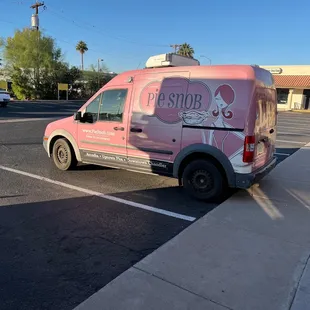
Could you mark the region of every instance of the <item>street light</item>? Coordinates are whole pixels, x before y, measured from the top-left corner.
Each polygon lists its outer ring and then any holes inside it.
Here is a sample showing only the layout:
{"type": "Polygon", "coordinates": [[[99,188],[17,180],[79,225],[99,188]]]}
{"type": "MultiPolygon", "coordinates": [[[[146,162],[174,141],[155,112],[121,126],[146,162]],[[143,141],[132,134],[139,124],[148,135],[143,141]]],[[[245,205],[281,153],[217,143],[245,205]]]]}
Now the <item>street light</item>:
{"type": "Polygon", "coordinates": [[[211,65],[211,59],[210,58],[203,55],[199,56],[202,58],[205,58],[209,60],[209,64],[211,65]]]}
{"type": "Polygon", "coordinates": [[[98,58],[98,64],[97,62],[98,68],[98,90],[100,87],[100,62],[103,62],[105,60],[98,58]]]}

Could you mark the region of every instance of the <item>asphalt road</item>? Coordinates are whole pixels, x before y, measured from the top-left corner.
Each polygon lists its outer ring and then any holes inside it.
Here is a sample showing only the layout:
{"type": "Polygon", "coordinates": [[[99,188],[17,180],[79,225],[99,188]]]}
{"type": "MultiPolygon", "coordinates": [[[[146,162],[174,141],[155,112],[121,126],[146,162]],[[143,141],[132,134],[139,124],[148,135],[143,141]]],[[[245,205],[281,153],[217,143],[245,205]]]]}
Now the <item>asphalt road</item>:
{"type": "Polygon", "coordinates": [[[277,131],[276,154],[279,163],[282,161],[295,152],[301,147],[310,142],[310,113],[279,112],[277,131]]]}
{"type": "MultiPolygon", "coordinates": [[[[128,268],[190,225],[192,220],[199,218],[217,206],[217,203],[200,203],[187,198],[178,187],[176,181],[168,178],[147,175],[93,166],[83,166],[74,171],[62,172],[56,169],[45,153],[42,146],[42,137],[46,124],[56,117],[62,117],[72,114],[80,104],[72,103],[64,104],[52,103],[34,104],[28,103],[13,103],[6,109],[0,109],[0,175],[1,179],[0,194],[0,245],[1,249],[0,262],[0,309],[6,310],[17,309],[72,309],[128,268]],[[3,170],[7,166],[11,171],[3,170]]],[[[283,160],[310,140],[310,115],[291,113],[280,113],[279,118],[277,150],[279,161],[283,160]]]]}

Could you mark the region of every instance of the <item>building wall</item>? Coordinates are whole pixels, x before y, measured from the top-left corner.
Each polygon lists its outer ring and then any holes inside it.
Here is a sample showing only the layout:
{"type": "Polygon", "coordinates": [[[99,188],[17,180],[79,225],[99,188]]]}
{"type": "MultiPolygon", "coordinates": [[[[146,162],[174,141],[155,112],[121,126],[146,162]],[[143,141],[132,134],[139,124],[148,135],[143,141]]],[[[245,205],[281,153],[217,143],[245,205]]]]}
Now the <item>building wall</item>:
{"type": "MultiPolygon", "coordinates": [[[[280,69],[283,71],[279,74],[284,75],[310,75],[310,65],[277,65],[267,66],[263,65],[265,66],[259,66],[267,70],[270,69],[275,69],[273,70],[280,69]]],[[[274,73],[272,74],[276,74],[278,73],[274,73]]]]}
{"type": "MultiPolygon", "coordinates": [[[[259,66],[269,71],[274,75],[310,75],[310,65],[272,65],[270,66],[266,65],[262,65],[264,66],[259,66]]],[[[303,94],[303,89],[299,89],[289,88],[290,92],[288,98],[287,104],[278,104],[278,109],[281,110],[289,110],[297,108],[304,108],[305,99],[306,99],[304,95],[303,94]]]]}
{"type": "Polygon", "coordinates": [[[292,97],[291,107],[288,108],[294,108],[292,109],[297,108],[298,110],[298,106],[296,108],[296,104],[298,105],[298,104],[302,105],[304,96],[303,95],[303,90],[301,89],[294,89],[292,97]]]}

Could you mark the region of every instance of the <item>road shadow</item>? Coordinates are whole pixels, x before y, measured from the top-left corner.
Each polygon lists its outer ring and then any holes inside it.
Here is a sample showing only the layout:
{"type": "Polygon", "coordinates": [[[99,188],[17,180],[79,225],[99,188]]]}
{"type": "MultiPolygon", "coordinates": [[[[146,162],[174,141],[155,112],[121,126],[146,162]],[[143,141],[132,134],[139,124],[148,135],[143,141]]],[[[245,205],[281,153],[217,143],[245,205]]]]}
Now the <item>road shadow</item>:
{"type": "Polygon", "coordinates": [[[101,288],[127,269],[177,234],[190,224],[189,222],[131,207],[112,201],[108,201],[98,197],[88,196],[76,198],[44,201],[31,203],[12,204],[0,207],[0,245],[1,249],[0,280],[0,308],[4,310],[54,309],[70,310],[101,288]]]}
{"type": "Polygon", "coordinates": [[[277,158],[277,163],[278,165],[281,161],[282,162],[290,156],[299,150],[301,148],[284,147],[280,147],[282,148],[276,148],[276,154],[275,154],[277,158]]]}
{"type": "Polygon", "coordinates": [[[65,102],[58,103],[55,99],[55,102],[31,102],[23,101],[25,102],[14,101],[9,103],[5,109],[0,108],[0,118],[4,119],[33,118],[56,118],[67,117],[73,115],[86,101],[70,102],[65,102]]]}
{"type": "MultiPolygon", "coordinates": [[[[212,210],[228,198],[237,191],[237,189],[229,188],[219,198],[207,201],[199,201],[189,196],[182,186],[179,186],[177,180],[163,177],[159,179],[155,176],[150,176],[150,178],[154,178],[154,180],[158,186],[157,188],[153,188],[137,190],[128,190],[120,192],[108,193],[108,195],[126,200],[132,201],[146,205],[169,211],[199,218],[212,210]]],[[[76,178],[85,171],[91,172],[92,171],[102,171],[111,170],[111,173],[119,171],[117,169],[94,165],[89,165],[84,164],[76,167],[72,174],[76,178]]],[[[129,172],[122,174],[123,178],[123,182],[129,182],[133,179],[138,178],[142,175],[137,172],[129,172]]],[[[111,188],[117,188],[117,183],[110,179],[111,188]]],[[[64,180],[70,182],[71,177],[64,180]]],[[[87,176],[87,178],[91,178],[91,176],[87,176]]],[[[99,178],[97,182],[101,182],[99,178]]],[[[105,179],[109,176],[105,176],[105,179]]]]}

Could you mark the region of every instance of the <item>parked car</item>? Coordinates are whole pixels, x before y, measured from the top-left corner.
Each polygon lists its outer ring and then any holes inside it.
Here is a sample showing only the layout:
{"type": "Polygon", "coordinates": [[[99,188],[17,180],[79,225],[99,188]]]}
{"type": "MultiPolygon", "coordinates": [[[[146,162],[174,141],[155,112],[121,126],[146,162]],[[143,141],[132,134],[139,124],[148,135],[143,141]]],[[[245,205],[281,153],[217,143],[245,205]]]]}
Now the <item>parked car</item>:
{"type": "Polygon", "coordinates": [[[172,54],[164,54],[149,58],[145,69],[127,72],[117,75],[82,106],[73,116],[50,123],[46,128],[43,140],[44,148],[60,170],[67,170],[74,167],[78,162],[126,169],[133,171],[176,177],[181,185],[194,197],[200,200],[208,200],[221,196],[229,188],[248,188],[274,168],[276,164],[275,151],[277,108],[276,90],[271,73],[259,67],[242,65],[200,66],[197,61],[172,54]]]}
{"type": "Polygon", "coordinates": [[[0,89],[0,106],[2,107],[6,107],[11,98],[10,99],[10,94],[4,89],[0,89]]]}

